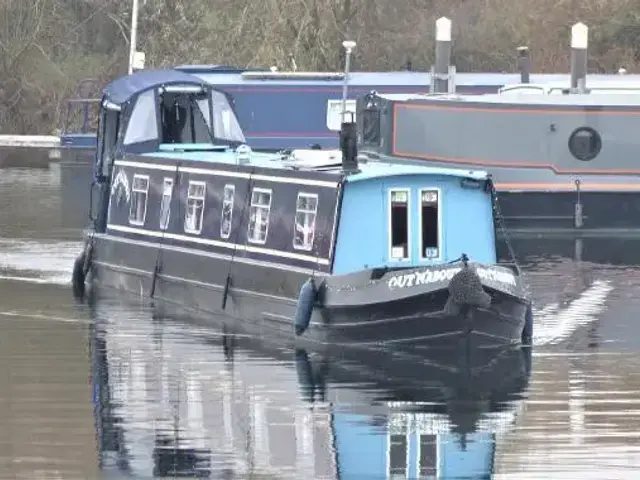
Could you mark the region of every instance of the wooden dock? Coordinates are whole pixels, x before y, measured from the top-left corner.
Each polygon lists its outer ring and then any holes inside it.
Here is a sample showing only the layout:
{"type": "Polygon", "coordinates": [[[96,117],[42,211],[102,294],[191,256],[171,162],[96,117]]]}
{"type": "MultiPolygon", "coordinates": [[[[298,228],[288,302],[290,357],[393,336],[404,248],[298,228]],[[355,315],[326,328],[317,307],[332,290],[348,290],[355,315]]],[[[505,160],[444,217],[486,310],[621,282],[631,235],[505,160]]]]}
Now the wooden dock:
{"type": "Polygon", "coordinates": [[[52,149],[56,149],[60,147],[60,139],[58,136],[42,135],[0,135],[0,148],[33,148],[52,149]]]}
{"type": "Polygon", "coordinates": [[[52,161],[57,162],[60,158],[60,137],[51,135],[0,135],[0,166],[5,167],[45,167],[52,161]]]}
{"type": "MultiPolygon", "coordinates": [[[[30,150],[34,150],[38,157],[43,157],[43,151],[48,151],[48,159],[55,161],[60,160],[60,137],[52,135],[6,135],[0,135],[0,152],[5,153],[18,153],[25,154],[30,150]]],[[[28,158],[29,155],[19,155],[22,157],[28,158]]]]}

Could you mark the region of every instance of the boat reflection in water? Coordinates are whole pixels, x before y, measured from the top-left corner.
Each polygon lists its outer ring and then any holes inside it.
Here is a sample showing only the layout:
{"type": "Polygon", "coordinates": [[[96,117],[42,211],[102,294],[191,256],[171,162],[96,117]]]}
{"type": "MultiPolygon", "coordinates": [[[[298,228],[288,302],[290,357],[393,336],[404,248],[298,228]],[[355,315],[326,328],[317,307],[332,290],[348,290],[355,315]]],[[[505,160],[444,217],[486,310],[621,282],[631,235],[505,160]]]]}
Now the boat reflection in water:
{"type": "Polygon", "coordinates": [[[90,340],[97,436],[103,473],[136,477],[171,476],[210,478],[244,478],[250,475],[277,478],[437,478],[489,478],[501,432],[513,426],[529,381],[531,349],[512,348],[492,355],[465,350],[433,353],[419,363],[401,358],[386,363],[372,364],[364,354],[361,361],[347,361],[345,355],[284,349],[249,337],[218,333],[173,319],[153,317],[149,307],[123,307],[121,302],[94,299],[89,302],[94,322],[90,340]]]}

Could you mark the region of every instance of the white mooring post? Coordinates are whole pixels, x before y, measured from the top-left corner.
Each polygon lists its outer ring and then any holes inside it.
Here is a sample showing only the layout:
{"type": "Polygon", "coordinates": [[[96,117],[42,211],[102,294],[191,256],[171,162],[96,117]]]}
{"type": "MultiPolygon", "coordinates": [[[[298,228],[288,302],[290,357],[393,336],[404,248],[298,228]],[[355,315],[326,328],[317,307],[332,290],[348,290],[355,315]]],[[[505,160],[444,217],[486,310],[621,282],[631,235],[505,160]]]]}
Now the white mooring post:
{"type": "Polygon", "coordinates": [[[433,74],[434,78],[432,81],[433,88],[432,93],[447,93],[449,90],[449,78],[451,47],[451,29],[452,23],[450,19],[446,17],[441,17],[436,20],[436,40],[435,63],[433,74]]]}
{"type": "Polygon", "coordinates": [[[521,77],[521,83],[526,84],[530,83],[530,59],[529,48],[526,46],[520,46],[517,50],[517,59],[518,69],[520,73],[521,77]]]}
{"type": "Polygon", "coordinates": [[[341,124],[345,122],[346,109],[346,105],[348,93],[348,89],[350,66],[351,53],[356,46],[356,42],[354,41],[344,40],[342,45],[345,50],[345,62],[344,79],[342,95],[341,122],[341,124]]]}
{"type": "Polygon", "coordinates": [[[578,22],[572,26],[571,31],[571,89],[580,93],[584,93],[586,88],[587,59],[588,39],[588,28],[584,23],[578,22]]]}

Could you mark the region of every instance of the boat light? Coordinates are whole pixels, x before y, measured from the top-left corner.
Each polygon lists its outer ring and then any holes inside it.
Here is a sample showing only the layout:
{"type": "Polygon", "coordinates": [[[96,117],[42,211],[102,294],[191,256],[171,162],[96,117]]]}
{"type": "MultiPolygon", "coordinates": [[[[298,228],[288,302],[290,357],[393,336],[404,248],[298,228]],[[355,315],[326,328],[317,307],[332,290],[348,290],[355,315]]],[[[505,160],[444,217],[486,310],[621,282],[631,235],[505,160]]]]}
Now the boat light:
{"type": "Polygon", "coordinates": [[[235,151],[236,160],[238,164],[247,163],[251,160],[252,150],[248,145],[242,144],[237,147],[235,151]]]}

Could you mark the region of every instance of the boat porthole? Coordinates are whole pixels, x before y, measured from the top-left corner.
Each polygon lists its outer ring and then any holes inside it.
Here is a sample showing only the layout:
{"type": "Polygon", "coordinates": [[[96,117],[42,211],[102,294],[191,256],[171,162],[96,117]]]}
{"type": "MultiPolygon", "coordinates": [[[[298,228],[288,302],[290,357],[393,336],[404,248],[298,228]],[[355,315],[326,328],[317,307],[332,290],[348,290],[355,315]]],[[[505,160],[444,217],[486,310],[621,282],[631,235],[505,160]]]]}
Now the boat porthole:
{"type": "Polygon", "coordinates": [[[601,137],[597,131],[590,127],[580,127],[573,131],[569,138],[568,146],[571,153],[576,159],[583,161],[588,161],[594,159],[600,152],[602,145],[601,137]]]}

